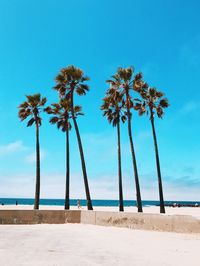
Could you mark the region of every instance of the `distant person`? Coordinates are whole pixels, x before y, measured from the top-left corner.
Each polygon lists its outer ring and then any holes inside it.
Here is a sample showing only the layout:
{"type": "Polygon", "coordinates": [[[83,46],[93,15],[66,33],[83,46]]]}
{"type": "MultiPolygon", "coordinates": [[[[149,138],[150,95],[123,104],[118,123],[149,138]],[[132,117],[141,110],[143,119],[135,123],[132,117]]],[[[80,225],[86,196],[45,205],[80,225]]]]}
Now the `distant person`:
{"type": "Polygon", "coordinates": [[[16,207],[18,205],[18,201],[16,201],[16,207]]]}
{"type": "Polygon", "coordinates": [[[77,201],[77,205],[78,209],[81,209],[81,206],[79,198],[77,201]]]}

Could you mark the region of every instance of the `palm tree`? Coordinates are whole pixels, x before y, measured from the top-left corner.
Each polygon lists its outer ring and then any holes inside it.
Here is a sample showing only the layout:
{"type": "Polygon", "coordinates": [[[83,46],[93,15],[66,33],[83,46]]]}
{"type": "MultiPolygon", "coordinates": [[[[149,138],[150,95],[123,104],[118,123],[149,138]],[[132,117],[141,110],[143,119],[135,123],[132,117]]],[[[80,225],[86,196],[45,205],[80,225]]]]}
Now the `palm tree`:
{"type": "Polygon", "coordinates": [[[18,106],[19,110],[18,115],[21,121],[25,120],[26,118],[31,117],[27,124],[28,127],[33,125],[34,123],[36,127],[36,181],[35,196],[34,209],[39,209],[40,191],[40,154],[39,133],[39,128],[42,124],[42,120],[40,116],[40,113],[47,100],[46,98],[41,98],[41,95],[38,93],[39,94],[29,95],[26,96],[27,100],[18,106]]]}
{"type": "Polygon", "coordinates": [[[156,88],[152,88],[150,87],[142,81],[142,75],[140,74],[141,75],[137,77],[135,84],[133,85],[135,90],[140,93],[141,97],[142,97],[142,101],[141,102],[138,98],[134,106],[134,109],[138,111],[139,115],[143,115],[145,113],[150,116],[150,119],[151,123],[154,142],[156,161],[158,180],[159,193],[160,203],[160,213],[165,213],[164,199],[163,195],[163,191],[161,173],[159,155],[158,148],[157,139],[154,122],[155,114],[156,113],[159,118],[162,118],[164,114],[164,108],[167,108],[169,105],[168,100],[167,98],[163,98],[164,94],[163,92],[159,91],[156,90],[156,88]]]}
{"type": "Polygon", "coordinates": [[[124,211],[123,197],[122,180],[121,159],[121,154],[120,133],[120,120],[124,123],[126,119],[126,117],[124,113],[124,105],[123,96],[120,92],[113,88],[111,88],[107,91],[106,96],[103,100],[103,103],[100,110],[104,110],[103,115],[107,117],[109,123],[111,123],[114,127],[117,126],[118,147],[118,169],[119,189],[119,211],[124,211]]]}
{"type": "MultiPolygon", "coordinates": [[[[61,129],[66,135],[66,179],[65,198],[65,209],[70,209],[70,199],[69,194],[70,188],[69,190],[70,178],[70,151],[69,136],[69,132],[71,129],[71,125],[70,121],[71,115],[71,105],[70,101],[65,99],[61,99],[59,103],[54,103],[43,110],[49,114],[51,114],[55,115],[50,118],[50,123],[52,124],[56,124],[58,129],[61,129]]],[[[80,106],[76,106],[75,105],[74,110],[76,117],[79,115],[82,115],[80,106]]]]}
{"type": "Polygon", "coordinates": [[[80,96],[85,95],[86,93],[89,89],[88,85],[84,84],[84,82],[89,80],[89,78],[85,76],[82,70],[73,66],[68,66],[68,67],[61,69],[60,73],[56,76],[56,86],[53,88],[59,92],[61,98],[70,99],[71,107],[71,114],[74,126],[76,133],[79,149],[81,161],[83,175],[86,195],[87,200],[87,204],[88,210],[93,210],[90,194],[88,181],[85,161],[82,143],[78,126],[75,113],[74,110],[74,94],[76,93],[80,96]]]}
{"type": "Polygon", "coordinates": [[[141,197],[139,180],[135,152],[133,140],[132,135],[131,121],[132,117],[131,109],[133,105],[133,103],[131,95],[131,90],[134,90],[133,89],[132,85],[134,81],[133,74],[133,69],[132,67],[126,68],[120,68],[122,67],[118,68],[117,72],[114,76],[113,75],[111,80],[107,80],[111,85],[112,87],[117,89],[118,90],[123,94],[125,98],[126,114],[128,122],[128,133],[130,144],[132,159],[133,166],[135,179],[136,191],[136,195],[138,212],[142,212],[142,204],[141,197]]]}

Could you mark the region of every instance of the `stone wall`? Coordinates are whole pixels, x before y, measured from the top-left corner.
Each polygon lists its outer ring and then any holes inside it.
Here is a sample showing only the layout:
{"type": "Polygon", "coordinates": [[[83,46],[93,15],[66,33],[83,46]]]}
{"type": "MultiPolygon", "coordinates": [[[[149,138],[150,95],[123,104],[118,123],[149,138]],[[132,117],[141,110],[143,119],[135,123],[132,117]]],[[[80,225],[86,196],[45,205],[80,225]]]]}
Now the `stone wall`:
{"type": "Polygon", "coordinates": [[[92,225],[111,226],[124,227],[134,229],[154,230],[159,231],[177,232],[186,233],[200,233],[200,220],[196,218],[191,216],[159,214],[130,213],[114,212],[92,211],[71,210],[67,211],[61,210],[0,210],[0,224],[38,224],[43,223],[54,224],[73,223],[94,224],[92,225]]]}
{"type": "Polygon", "coordinates": [[[80,215],[81,215],[80,211],[73,211],[53,210],[0,210],[0,224],[37,224],[44,223],[53,224],[74,223],[80,223],[80,215]]]}
{"type": "Polygon", "coordinates": [[[188,233],[200,233],[200,220],[194,217],[185,215],[150,214],[140,213],[106,212],[85,211],[81,211],[81,223],[92,224],[106,226],[111,226],[124,227],[134,229],[139,229],[161,231],[175,232],[188,233]]]}

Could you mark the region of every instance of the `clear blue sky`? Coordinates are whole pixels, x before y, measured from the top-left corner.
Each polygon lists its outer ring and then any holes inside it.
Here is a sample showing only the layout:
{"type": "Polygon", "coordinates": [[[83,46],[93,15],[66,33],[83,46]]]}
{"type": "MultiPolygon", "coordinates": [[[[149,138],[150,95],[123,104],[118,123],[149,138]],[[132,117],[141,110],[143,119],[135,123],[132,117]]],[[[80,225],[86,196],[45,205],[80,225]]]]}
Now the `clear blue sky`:
{"type": "MultiPolygon", "coordinates": [[[[126,67],[132,65],[136,72],[143,71],[146,82],[165,92],[171,104],[165,115],[164,119],[156,122],[165,195],[166,200],[200,200],[200,168],[199,164],[200,144],[200,91],[199,87],[200,67],[200,19],[199,15],[200,5],[198,0],[185,1],[179,0],[173,1],[123,0],[83,0],[72,1],[52,0],[35,1],[17,0],[0,0],[0,116],[1,120],[0,141],[0,197],[33,197],[35,185],[35,164],[34,160],[35,142],[35,128],[26,128],[26,123],[20,123],[17,114],[17,106],[25,99],[25,95],[39,92],[48,98],[48,104],[57,101],[57,94],[53,89],[55,76],[62,67],[73,64],[84,70],[85,74],[91,77],[89,93],[84,97],[76,98],[76,104],[82,104],[85,116],[78,119],[84,147],[92,198],[118,198],[116,142],[116,130],[109,125],[99,109],[107,87],[105,80],[115,73],[118,66],[126,67]]],[[[65,179],[65,139],[64,134],[48,123],[48,117],[44,115],[40,141],[42,150],[41,171],[41,196],[48,198],[63,198],[65,179]]],[[[133,116],[133,134],[141,183],[142,199],[158,199],[156,170],[150,123],[146,117],[140,118],[136,112],[133,116]]],[[[122,130],[124,194],[125,199],[135,199],[134,181],[127,135],[127,125],[123,125],[122,130]]],[[[73,130],[71,136],[72,198],[85,198],[77,144],[73,130]]]]}

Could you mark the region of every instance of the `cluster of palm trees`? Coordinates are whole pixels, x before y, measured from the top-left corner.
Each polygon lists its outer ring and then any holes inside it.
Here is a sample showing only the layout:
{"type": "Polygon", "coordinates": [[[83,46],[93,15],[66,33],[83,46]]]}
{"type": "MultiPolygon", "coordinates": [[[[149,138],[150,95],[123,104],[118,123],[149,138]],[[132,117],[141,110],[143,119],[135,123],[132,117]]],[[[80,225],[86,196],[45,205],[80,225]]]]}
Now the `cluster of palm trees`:
{"type": "Polygon", "coordinates": [[[124,123],[127,119],[128,125],[128,133],[130,144],[135,181],[136,191],[136,196],[138,212],[142,212],[142,204],[140,188],[134,144],[132,134],[131,122],[132,118],[132,110],[138,111],[139,115],[143,115],[145,113],[150,116],[150,119],[152,127],[156,157],[156,161],[158,177],[160,204],[160,212],[165,213],[161,174],[159,158],[157,141],[154,123],[155,112],[160,119],[164,113],[163,109],[169,106],[168,99],[163,98],[164,94],[155,88],[151,88],[143,79],[142,72],[135,75],[132,67],[127,68],[118,68],[117,73],[111,77],[112,78],[106,81],[110,84],[110,88],[107,91],[101,107],[103,114],[113,126],[117,126],[118,146],[118,167],[119,189],[119,210],[124,211],[123,200],[122,180],[121,159],[120,132],[120,122],[124,123]],[[133,92],[138,92],[139,98],[133,98],[133,92]]]}
{"type": "MultiPolygon", "coordinates": [[[[132,67],[127,68],[118,68],[117,73],[111,77],[111,79],[107,81],[110,85],[102,104],[101,109],[108,120],[112,125],[117,127],[118,145],[118,168],[119,190],[119,210],[124,212],[122,179],[121,156],[120,131],[120,123],[128,122],[128,134],[130,143],[136,190],[136,195],[138,212],[142,212],[142,204],[137,164],[132,133],[132,110],[138,111],[139,115],[147,114],[150,118],[154,141],[158,179],[160,202],[160,212],[165,213],[160,165],[159,158],[157,141],[154,123],[155,113],[160,119],[164,113],[163,109],[169,106],[167,98],[163,98],[164,94],[154,88],[149,87],[144,81],[141,72],[135,75],[132,67]],[[140,96],[135,98],[131,95],[135,92],[140,96]]],[[[49,123],[54,124],[66,134],[66,174],[65,209],[70,209],[70,193],[69,189],[70,181],[70,158],[69,133],[72,127],[71,120],[76,133],[80,155],[82,169],[88,210],[93,210],[89,187],[86,167],[81,138],[77,121],[78,116],[83,115],[81,106],[74,104],[74,95],[75,93],[81,96],[86,94],[89,88],[85,82],[89,80],[82,70],[73,66],[69,66],[62,69],[55,78],[56,84],[54,88],[59,94],[59,103],[54,103],[47,107],[43,107],[46,103],[46,98],[42,98],[40,94],[28,95],[25,97],[28,99],[19,106],[19,117],[22,121],[29,117],[31,117],[26,126],[32,126],[34,123],[36,127],[36,179],[35,200],[34,209],[39,209],[40,189],[40,156],[39,133],[39,128],[42,124],[42,120],[40,114],[43,111],[51,115],[49,123]]]]}

